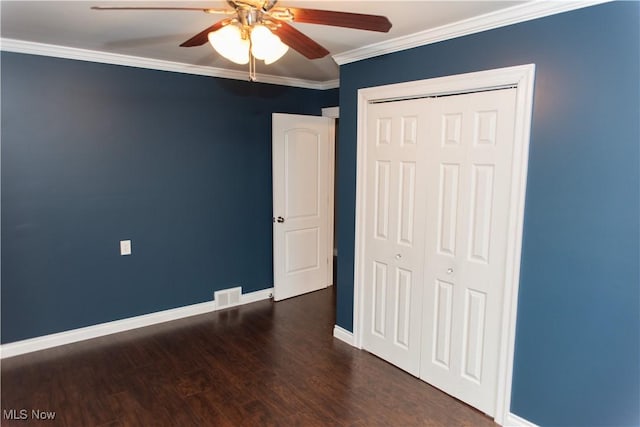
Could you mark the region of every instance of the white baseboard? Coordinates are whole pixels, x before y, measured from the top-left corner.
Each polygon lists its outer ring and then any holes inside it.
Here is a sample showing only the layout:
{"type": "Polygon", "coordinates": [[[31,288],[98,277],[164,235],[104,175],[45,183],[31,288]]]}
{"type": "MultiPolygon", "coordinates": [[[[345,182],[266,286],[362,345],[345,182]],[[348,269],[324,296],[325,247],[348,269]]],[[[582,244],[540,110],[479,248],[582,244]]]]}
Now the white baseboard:
{"type": "Polygon", "coordinates": [[[537,425],[531,422],[512,413],[509,413],[505,418],[503,425],[505,427],[538,427],[537,425]]]}
{"type": "Polygon", "coordinates": [[[256,291],[241,295],[241,305],[257,302],[263,300],[272,298],[274,289],[273,288],[269,288],[262,290],[256,291]]]}
{"type": "Polygon", "coordinates": [[[352,346],[354,346],[354,340],[353,333],[337,325],[334,325],[334,329],[333,336],[338,339],[352,346]]]}
{"type": "MultiPolygon", "coordinates": [[[[214,300],[182,307],[148,314],[76,329],[15,342],[6,344],[0,345],[0,359],[8,358],[53,347],[112,334],[138,328],[210,312],[218,310],[214,300]]],[[[264,290],[256,291],[241,295],[241,305],[271,298],[273,291],[273,287],[264,290]]]]}

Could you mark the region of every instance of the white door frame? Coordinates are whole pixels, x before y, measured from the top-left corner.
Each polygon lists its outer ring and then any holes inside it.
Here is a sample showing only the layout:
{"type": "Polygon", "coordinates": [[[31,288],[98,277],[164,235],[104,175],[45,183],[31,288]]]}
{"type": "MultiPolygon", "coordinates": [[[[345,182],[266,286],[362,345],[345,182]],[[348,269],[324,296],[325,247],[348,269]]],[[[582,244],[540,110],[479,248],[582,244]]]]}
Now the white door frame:
{"type": "Polygon", "coordinates": [[[358,90],[356,206],[356,223],[354,269],[354,314],[353,345],[362,349],[362,332],[364,305],[363,297],[365,232],[366,154],[368,104],[378,101],[389,101],[486,90],[507,87],[516,87],[515,122],[512,177],[513,184],[511,189],[509,215],[503,310],[499,355],[495,420],[501,426],[510,418],[510,407],[520,267],[526,184],[534,87],[535,64],[525,65],[422,80],[362,89],[358,90]]]}
{"type": "Polygon", "coordinates": [[[336,139],[336,124],[335,119],[339,119],[339,107],[322,108],[322,116],[334,119],[333,124],[330,129],[329,142],[329,159],[328,164],[329,168],[328,199],[329,218],[328,233],[328,244],[329,274],[330,286],[335,285],[333,282],[334,272],[333,258],[336,254],[334,250],[335,243],[334,238],[335,219],[334,215],[335,211],[335,172],[336,166],[335,161],[336,139]]]}

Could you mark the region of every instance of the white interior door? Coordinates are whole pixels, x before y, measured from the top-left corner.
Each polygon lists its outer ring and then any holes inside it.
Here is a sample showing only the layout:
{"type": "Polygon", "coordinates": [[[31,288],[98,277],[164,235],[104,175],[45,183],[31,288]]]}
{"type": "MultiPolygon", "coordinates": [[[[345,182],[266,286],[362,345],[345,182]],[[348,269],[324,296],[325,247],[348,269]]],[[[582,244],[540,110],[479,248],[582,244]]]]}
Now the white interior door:
{"type": "Polygon", "coordinates": [[[423,345],[420,374],[422,379],[490,415],[495,415],[502,304],[504,290],[514,131],[515,88],[439,98],[432,103],[433,126],[428,129],[430,142],[426,159],[427,178],[424,187],[430,199],[426,209],[425,268],[423,322],[423,345]]]}
{"type": "Polygon", "coordinates": [[[386,360],[417,376],[420,365],[420,317],[422,298],[424,239],[425,192],[417,191],[425,179],[425,170],[418,160],[424,157],[426,146],[424,140],[426,133],[420,123],[424,123],[423,100],[406,101],[369,105],[367,128],[367,170],[365,252],[364,326],[363,347],[386,360]]]}
{"type": "Polygon", "coordinates": [[[274,261],[274,297],[276,301],[292,297],[327,287],[330,283],[329,264],[332,260],[329,247],[329,215],[333,215],[329,208],[329,169],[330,137],[334,119],[322,117],[283,114],[275,113],[273,117],[272,131],[273,165],[273,219],[274,261]]]}
{"type": "Polygon", "coordinates": [[[515,90],[508,89],[468,94],[376,104],[367,106],[367,141],[364,256],[364,306],[362,342],[364,348],[490,415],[494,415],[504,282],[514,130],[515,90]]]}

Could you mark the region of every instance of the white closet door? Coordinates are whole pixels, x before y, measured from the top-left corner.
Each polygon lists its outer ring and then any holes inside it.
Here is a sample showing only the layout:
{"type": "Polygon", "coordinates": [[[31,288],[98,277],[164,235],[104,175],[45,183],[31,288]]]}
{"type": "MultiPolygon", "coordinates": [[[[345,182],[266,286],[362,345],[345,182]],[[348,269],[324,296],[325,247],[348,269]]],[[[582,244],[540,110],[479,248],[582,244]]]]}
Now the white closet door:
{"type": "Polygon", "coordinates": [[[368,109],[367,148],[367,172],[365,246],[365,267],[363,347],[384,359],[417,376],[420,368],[420,348],[424,239],[425,191],[421,191],[425,178],[425,170],[419,163],[425,152],[425,113],[420,110],[424,100],[372,104],[368,109]]]}
{"type": "Polygon", "coordinates": [[[504,288],[509,201],[511,186],[514,129],[515,89],[508,89],[439,98],[431,104],[430,113],[434,125],[428,128],[428,152],[425,158],[427,175],[422,187],[429,196],[426,212],[425,266],[423,320],[423,339],[420,375],[422,379],[490,415],[494,416],[501,321],[501,311],[504,288]]]}
{"type": "Polygon", "coordinates": [[[363,347],[375,354],[490,415],[495,413],[497,373],[506,259],[507,225],[509,215],[514,131],[515,90],[506,89],[486,92],[376,104],[367,107],[366,215],[364,245],[365,281],[364,290],[363,347]]]}

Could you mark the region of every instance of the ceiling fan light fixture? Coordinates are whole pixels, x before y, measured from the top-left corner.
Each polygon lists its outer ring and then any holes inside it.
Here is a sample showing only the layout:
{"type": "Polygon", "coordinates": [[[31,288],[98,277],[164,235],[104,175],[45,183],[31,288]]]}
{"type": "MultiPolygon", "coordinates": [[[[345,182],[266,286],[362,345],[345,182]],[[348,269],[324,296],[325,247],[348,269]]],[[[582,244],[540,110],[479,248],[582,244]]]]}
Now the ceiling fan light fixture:
{"type": "Polygon", "coordinates": [[[216,31],[210,32],[208,35],[209,42],[218,53],[227,59],[237,64],[247,64],[249,61],[249,40],[242,37],[242,31],[236,24],[229,24],[216,31]]]}
{"type": "Polygon", "coordinates": [[[251,38],[251,53],[256,59],[263,60],[268,65],[278,60],[288,51],[289,47],[281,41],[281,39],[270,31],[267,27],[261,24],[257,24],[252,27],[250,36],[251,38]]]}
{"type": "Polygon", "coordinates": [[[255,59],[261,59],[268,65],[280,59],[290,47],[309,59],[323,58],[330,54],[328,50],[289,24],[293,22],[326,25],[338,27],[381,32],[388,32],[393,26],[386,16],[291,7],[275,7],[279,0],[226,0],[230,8],[223,9],[182,6],[92,6],[92,10],[168,10],[199,11],[212,14],[224,14],[230,16],[217,22],[180,44],[181,47],[192,47],[205,45],[208,38],[213,48],[223,57],[237,64],[249,64],[249,80],[255,80],[255,59]]]}

